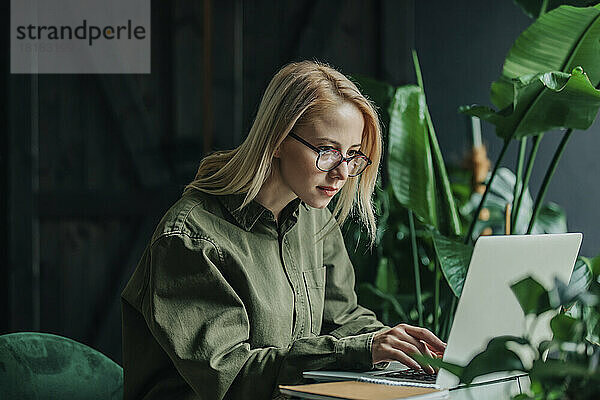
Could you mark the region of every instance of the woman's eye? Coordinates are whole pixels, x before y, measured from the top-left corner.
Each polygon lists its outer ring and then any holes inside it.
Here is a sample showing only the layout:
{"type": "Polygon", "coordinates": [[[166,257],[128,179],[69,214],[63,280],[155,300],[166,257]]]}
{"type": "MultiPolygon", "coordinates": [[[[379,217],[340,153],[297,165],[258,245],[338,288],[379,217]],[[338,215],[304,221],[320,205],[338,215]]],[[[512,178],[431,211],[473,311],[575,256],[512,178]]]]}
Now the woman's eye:
{"type": "Polygon", "coordinates": [[[318,150],[326,151],[334,149],[333,147],[329,146],[322,146],[318,148],[320,149],[318,150]]]}

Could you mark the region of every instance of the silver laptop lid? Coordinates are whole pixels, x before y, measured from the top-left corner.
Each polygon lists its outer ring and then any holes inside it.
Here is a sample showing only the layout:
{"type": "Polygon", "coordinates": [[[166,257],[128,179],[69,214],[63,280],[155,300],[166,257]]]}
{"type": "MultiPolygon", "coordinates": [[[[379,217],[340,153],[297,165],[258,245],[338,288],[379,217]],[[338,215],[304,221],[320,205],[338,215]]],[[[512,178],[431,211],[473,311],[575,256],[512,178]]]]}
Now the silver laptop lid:
{"type": "MultiPolygon", "coordinates": [[[[464,366],[478,353],[484,349],[491,338],[504,335],[522,336],[526,331],[528,323],[515,296],[509,286],[528,276],[532,276],[548,289],[553,288],[555,276],[566,284],[569,280],[577,257],[582,238],[581,232],[564,234],[495,236],[481,237],[476,242],[460,300],[459,300],[443,360],[464,366]]],[[[552,311],[541,316],[545,321],[539,321],[532,336],[534,343],[553,337],[546,321],[553,316],[552,311]]],[[[458,378],[444,370],[440,370],[436,383],[443,388],[457,387],[458,378]]],[[[509,374],[493,374],[476,379],[474,383],[498,379],[509,374]]]]}

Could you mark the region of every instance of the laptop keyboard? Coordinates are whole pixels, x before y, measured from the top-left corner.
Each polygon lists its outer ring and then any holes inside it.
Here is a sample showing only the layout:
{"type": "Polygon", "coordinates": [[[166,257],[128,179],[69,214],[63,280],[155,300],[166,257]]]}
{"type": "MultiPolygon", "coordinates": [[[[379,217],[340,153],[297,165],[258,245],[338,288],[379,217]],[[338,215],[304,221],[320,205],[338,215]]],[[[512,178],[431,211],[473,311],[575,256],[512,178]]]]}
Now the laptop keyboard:
{"type": "Polygon", "coordinates": [[[382,377],[402,379],[412,380],[417,381],[430,383],[434,383],[437,377],[437,373],[435,374],[431,374],[427,373],[422,370],[412,369],[405,369],[405,370],[389,372],[380,374],[377,374],[377,377],[382,377]]]}

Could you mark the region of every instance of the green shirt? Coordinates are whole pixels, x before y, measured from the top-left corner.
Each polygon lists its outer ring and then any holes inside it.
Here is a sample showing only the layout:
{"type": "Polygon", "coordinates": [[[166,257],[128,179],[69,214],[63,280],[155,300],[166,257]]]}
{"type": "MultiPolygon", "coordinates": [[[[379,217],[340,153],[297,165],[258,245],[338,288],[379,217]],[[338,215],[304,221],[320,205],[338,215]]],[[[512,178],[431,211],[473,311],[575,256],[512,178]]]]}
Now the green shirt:
{"type": "Polygon", "coordinates": [[[300,383],[302,370],[372,368],[371,346],[374,333],[384,328],[372,312],[358,305],[354,289],[354,273],[338,226],[321,240],[316,240],[332,227],[329,209],[312,209],[297,199],[288,204],[281,213],[278,224],[270,211],[255,201],[238,211],[244,195],[214,196],[196,191],[182,197],[163,217],[122,295],[124,388],[124,399],[267,399],[278,395],[277,384],[300,383]],[[326,231],[316,235],[327,224],[326,231]]]}

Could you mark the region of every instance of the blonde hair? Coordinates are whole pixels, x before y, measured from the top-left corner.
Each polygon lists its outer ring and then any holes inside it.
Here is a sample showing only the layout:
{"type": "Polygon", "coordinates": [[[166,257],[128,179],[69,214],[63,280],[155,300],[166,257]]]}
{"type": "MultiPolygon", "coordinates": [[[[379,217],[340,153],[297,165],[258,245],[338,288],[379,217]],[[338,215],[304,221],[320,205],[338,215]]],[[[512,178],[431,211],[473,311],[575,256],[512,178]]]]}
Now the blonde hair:
{"type": "Polygon", "coordinates": [[[275,151],[295,126],[308,124],[332,108],[346,102],[353,104],[359,109],[364,119],[364,125],[361,149],[373,162],[359,177],[350,177],[339,193],[339,198],[332,214],[340,226],[353,211],[354,207],[362,224],[366,227],[372,245],[375,239],[376,221],[373,209],[372,196],[375,187],[382,150],[381,126],[374,106],[346,76],[326,64],[315,61],[303,61],[287,64],[277,72],[266,89],[259,106],[256,117],[247,137],[240,146],[232,150],[215,152],[205,157],[201,162],[194,180],[185,187],[184,194],[193,189],[217,195],[224,195],[238,193],[247,193],[240,208],[244,207],[254,199],[270,174],[275,151]]]}

